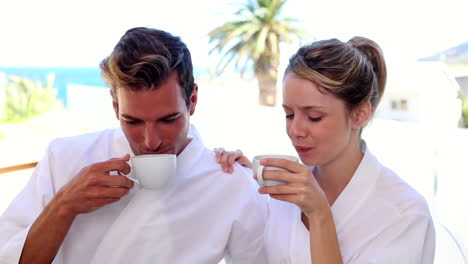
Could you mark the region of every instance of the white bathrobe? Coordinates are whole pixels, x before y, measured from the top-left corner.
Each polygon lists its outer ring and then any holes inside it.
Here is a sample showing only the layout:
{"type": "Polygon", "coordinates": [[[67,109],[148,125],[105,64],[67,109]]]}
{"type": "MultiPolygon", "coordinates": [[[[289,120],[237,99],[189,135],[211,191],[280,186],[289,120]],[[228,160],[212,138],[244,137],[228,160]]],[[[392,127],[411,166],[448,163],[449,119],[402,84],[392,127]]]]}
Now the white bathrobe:
{"type": "MultiPolygon", "coordinates": [[[[425,199],[393,172],[379,163],[377,159],[366,149],[364,157],[351,180],[332,206],[332,212],[344,264],[433,264],[435,244],[435,235],[433,222],[425,199]]],[[[301,209],[294,204],[273,199],[269,202],[269,221],[265,237],[265,244],[270,264],[311,264],[309,232],[301,221],[301,209]]]]}
{"type": "MultiPolygon", "coordinates": [[[[184,263],[217,263],[225,256],[227,263],[266,263],[263,247],[264,232],[267,213],[266,199],[255,193],[258,187],[252,179],[250,172],[237,164],[233,175],[223,173],[216,162],[213,151],[206,149],[192,126],[189,135],[193,139],[177,158],[177,170],[176,175],[163,190],[145,190],[136,185],[130,193],[117,202],[99,209],[91,213],[79,215],[73,223],[53,263],[57,264],[110,263],[184,263]]],[[[36,218],[61,187],[68,182],[85,166],[102,161],[132,153],[127,141],[120,128],[68,138],[58,139],[51,143],[47,154],[38,165],[28,184],[12,203],[0,218],[0,263],[17,263],[21,253],[29,228],[36,218]]]]}

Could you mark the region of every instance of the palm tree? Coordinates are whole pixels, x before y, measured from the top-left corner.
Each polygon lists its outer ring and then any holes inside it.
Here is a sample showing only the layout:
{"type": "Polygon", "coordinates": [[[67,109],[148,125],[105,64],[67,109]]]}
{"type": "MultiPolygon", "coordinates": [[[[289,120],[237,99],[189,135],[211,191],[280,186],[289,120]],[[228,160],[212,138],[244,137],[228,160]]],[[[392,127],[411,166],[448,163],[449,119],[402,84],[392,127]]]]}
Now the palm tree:
{"type": "Polygon", "coordinates": [[[302,31],[294,27],[295,19],[289,17],[283,18],[280,17],[280,12],[287,0],[249,0],[247,3],[243,4],[235,14],[237,19],[227,22],[221,26],[216,28],[209,33],[210,43],[214,43],[214,47],[210,50],[210,54],[214,51],[218,51],[222,56],[217,66],[218,73],[223,72],[227,65],[229,65],[236,58],[235,65],[236,69],[241,69],[242,74],[248,69],[253,69],[259,85],[259,103],[262,105],[274,106],[276,102],[276,87],[278,67],[280,58],[280,53],[279,46],[280,42],[292,43],[292,37],[302,38],[302,31]]]}

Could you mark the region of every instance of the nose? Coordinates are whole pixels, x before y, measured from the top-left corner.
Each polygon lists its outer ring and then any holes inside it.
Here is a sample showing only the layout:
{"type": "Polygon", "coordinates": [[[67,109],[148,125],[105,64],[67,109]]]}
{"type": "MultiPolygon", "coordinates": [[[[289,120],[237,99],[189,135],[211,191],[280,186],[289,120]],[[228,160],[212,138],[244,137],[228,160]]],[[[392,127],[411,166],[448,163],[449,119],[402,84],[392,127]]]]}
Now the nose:
{"type": "Polygon", "coordinates": [[[295,116],[291,122],[290,124],[289,131],[288,130],[290,137],[295,138],[303,138],[307,136],[307,131],[306,122],[300,118],[295,116]]]}
{"type": "Polygon", "coordinates": [[[162,141],[162,139],[159,134],[154,124],[145,124],[144,139],[145,148],[149,150],[157,150],[160,145],[162,141]]]}

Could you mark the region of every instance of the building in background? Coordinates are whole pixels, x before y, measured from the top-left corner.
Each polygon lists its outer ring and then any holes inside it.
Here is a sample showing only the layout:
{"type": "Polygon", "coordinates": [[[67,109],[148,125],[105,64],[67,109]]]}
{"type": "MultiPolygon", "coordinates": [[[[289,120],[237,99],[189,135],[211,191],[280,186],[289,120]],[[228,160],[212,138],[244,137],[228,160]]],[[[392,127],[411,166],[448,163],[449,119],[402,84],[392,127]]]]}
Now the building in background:
{"type": "Polygon", "coordinates": [[[460,87],[460,91],[463,95],[468,96],[468,65],[467,63],[467,68],[454,71],[454,76],[460,87]]]}
{"type": "Polygon", "coordinates": [[[389,65],[388,74],[388,80],[385,94],[378,109],[377,116],[382,118],[387,119],[420,123],[426,126],[441,126],[449,128],[454,128],[458,127],[461,116],[461,102],[458,96],[459,86],[446,65],[440,62],[416,62],[396,65],[389,65]]]}
{"type": "Polygon", "coordinates": [[[460,85],[460,91],[467,95],[468,95],[468,42],[464,42],[464,43],[435,54],[431,56],[420,59],[420,61],[433,61],[442,62],[448,65],[450,71],[460,85]]]}

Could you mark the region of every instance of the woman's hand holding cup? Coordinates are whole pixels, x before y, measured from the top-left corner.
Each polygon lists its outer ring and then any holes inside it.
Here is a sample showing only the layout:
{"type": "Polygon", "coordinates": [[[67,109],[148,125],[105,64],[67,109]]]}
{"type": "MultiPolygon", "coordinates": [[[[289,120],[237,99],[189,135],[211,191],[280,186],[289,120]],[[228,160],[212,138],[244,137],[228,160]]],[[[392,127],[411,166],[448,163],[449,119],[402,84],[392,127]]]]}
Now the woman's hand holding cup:
{"type": "Polygon", "coordinates": [[[260,166],[281,168],[283,170],[263,170],[263,181],[270,181],[272,180],[286,183],[279,185],[263,186],[259,189],[259,193],[264,194],[268,194],[275,199],[293,203],[299,206],[304,214],[310,218],[313,213],[330,207],[327,199],[323,191],[316,180],[310,168],[297,162],[281,158],[264,158],[259,161],[260,166]]]}
{"type": "Polygon", "coordinates": [[[260,156],[255,156],[252,161],[252,167],[254,175],[256,175],[256,179],[259,185],[262,186],[268,186],[283,185],[287,183],[285,181],[281,181],[270,179],[264,179],[263,176],[264,171],[269,171],[273,170],[278,171],[287,171],[287,170],[279,167],[271,166],[265,166],[260,163],[262,159],[271,158],[289,160],[293,162],[298,162],[298,158],[293,156],[283,155],[258,155],[260,156]]]}

